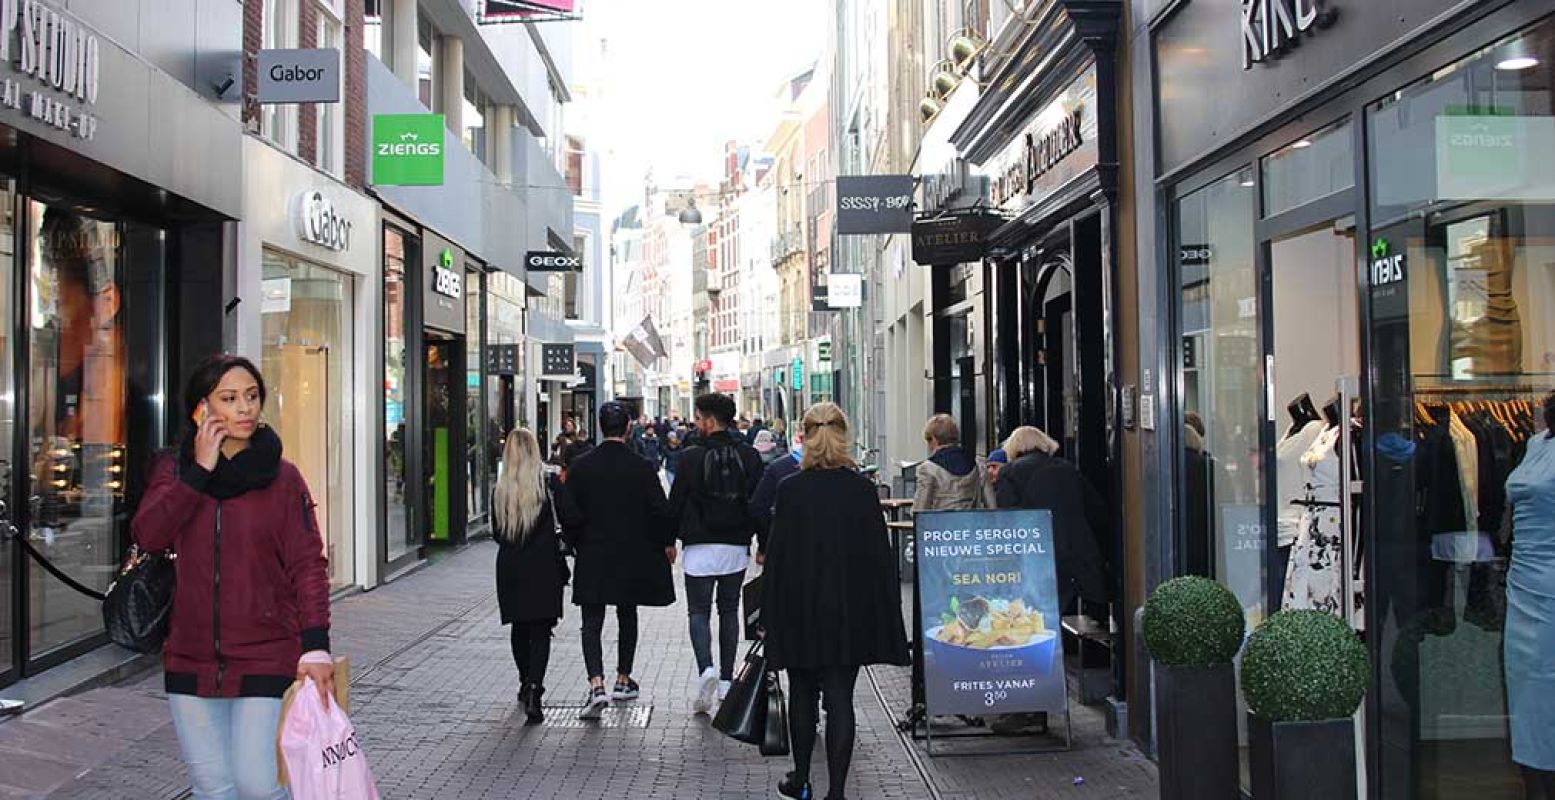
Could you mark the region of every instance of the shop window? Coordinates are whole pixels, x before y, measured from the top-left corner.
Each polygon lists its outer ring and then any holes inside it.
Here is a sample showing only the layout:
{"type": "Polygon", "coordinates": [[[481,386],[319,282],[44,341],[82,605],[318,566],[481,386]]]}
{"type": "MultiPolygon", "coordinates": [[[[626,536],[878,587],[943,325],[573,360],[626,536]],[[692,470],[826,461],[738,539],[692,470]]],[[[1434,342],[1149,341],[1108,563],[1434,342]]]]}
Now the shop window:
{"type": "Polygon", "coordinates": [[[1264,216],[1273,216],[1352,187],[1354,183],[1353,127],[1347,120],[1322,130],[1306,135],[1264,158],[1261,163],[1261,182],[1264,216]]]}
{"type": "Polygon", "coordinates": [[[263,254],[263,373],[267,376],[269,396],[264,419],[282,437],[287,458],[299,468],[313,496],[329,563],[331,587],[338,588],[354,583],[353,489],[355,476],[351,416],[353,342],[353,283],[349,276],[266,249],[263,254]]]}
{"type": "Polygon", "coordinates": [[[410,354],[407,348],[407,258],[413,256],[420,243],[398,230],[385,227],[383,243],[384,278],[384,382],[383,386],[385,457],[386,536],[385,561],[392,563],[404,556],[417,546],[419,538],[407,519],[408,463],[407,431],[408,365],[410,354]]]}
{"type": "Polygon", "coordinates": [[[1550,735],[1555,726],[1548,666],[1555,661],[1555,625],[1549,613],[1555,563],[1549,552],[1555,521],[1547,495],[1555,463],[1538,407],[1555,386],[1555,160],[1555,20],[1548,20],[1384,97],[1366,113],[1374,221],[1364,273],[1370,302],[1373,394],[1367,421],[1377,441],[1372,463],[1376,527],[1373,583],[1380,648],[1381,798],[1521,797],[1525,768],[1555,765],[1550,735]]]}
{"type": "Polygon", "coordinates": [[[473,521],[481,518],[487,513],[489,494],[487,490],[486,465],[489,461],[488,449],[502,446],[496,431],[488,429],[482,407],[484,396],[483,354],[485,350],[483,309],[484,287],[483,275],[479,270],[471,269],[466,272],[465,286],[466,298],[466,372],[467,394],[465,481],[467,519],[473,521]]]}

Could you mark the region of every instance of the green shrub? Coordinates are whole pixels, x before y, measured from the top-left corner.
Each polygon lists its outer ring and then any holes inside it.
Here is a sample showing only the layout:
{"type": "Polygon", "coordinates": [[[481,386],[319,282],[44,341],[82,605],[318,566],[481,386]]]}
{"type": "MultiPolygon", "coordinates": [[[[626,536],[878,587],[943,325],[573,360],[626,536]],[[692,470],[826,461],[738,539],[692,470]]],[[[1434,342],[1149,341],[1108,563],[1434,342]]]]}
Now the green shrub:
{"type": "Polygon", "coordinates": [[[1359,705],[1368,686],[1371,671],[1368,653],[1364,644],[1346,624],[1331,614],[1312,609],[1278,612],[1261,624],[1249,638],[1241,662],[1241,688],[1251,712],[1270,722],[1331,720],[1351,717],[1359,705]]]}
{"type": "Polygon", "coordinates": [[[1161,584],[1147,600],[1142,622],[1142,631],[1147,650],[1154,660],[1167,666],[1211,666],[1231,663],[1242,644],[1245,631],[1244,613],[1236,597],[1221,584],[1203,577],[1189,576],[1174,579],[1161,584]]]}

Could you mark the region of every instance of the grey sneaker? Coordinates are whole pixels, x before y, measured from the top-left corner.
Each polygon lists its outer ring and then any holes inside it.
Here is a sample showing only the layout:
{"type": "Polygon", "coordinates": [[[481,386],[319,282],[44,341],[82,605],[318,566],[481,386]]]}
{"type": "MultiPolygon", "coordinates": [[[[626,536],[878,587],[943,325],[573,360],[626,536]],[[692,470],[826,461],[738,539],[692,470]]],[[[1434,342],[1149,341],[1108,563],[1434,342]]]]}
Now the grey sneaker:
{"type": "Polygon", "coordinates": [[[609,705],[609,699],[603,687],[594,687],[589,690],[585,705],[578,715],[580,720],[597,720],[601,718],[603,710],[609,705]]]}

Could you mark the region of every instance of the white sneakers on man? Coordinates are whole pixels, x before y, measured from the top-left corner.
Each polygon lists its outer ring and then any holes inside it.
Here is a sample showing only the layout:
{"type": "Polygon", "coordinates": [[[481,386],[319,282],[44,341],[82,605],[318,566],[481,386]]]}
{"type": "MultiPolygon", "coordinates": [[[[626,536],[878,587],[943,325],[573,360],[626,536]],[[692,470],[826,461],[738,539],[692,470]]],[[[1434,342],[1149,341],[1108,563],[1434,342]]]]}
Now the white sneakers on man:
{"type": "Polygon", "coordinates": [[[726,699],[731,688],[732,682],[727,680],[720,680],[719,683],[717,693],[717,697],[720,704],[726,699]]]}
{"type": "Polygon", "coordinates": [[[694,714],[712,714],[715,708],[715,698],[718,686],[718,673],[716,667],[709,667],[700,674],[695,680],[694,687],[696,694],[692,709],[694,714]]]}

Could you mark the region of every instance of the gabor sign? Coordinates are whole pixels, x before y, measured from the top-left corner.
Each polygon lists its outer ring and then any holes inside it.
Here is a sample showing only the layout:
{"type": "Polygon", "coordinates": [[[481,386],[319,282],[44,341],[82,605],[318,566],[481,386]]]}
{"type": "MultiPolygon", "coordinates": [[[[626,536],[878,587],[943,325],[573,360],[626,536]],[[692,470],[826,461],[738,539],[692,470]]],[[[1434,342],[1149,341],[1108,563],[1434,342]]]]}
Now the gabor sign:
{"type": "Polygon", "coordinates": [[[286,49],[282,50],[262,50],[258,55],[259,80],[257,91],[259,103],[334,103],[340,100],[340,51],[335,49],[286,49]]]}
{"type": "Polygon", "coordinates": [[[352,223],[336,210],[334,204],[319,191],[305,191],[296,198],[294,215],[299,237],[303,240],[336,251],[349,250],[352,223]]]}
{"type": "Polygon", "coordinates": [[[443,185],[445,117],[439,114],[384,114],[373,116],[373,183],[379,185],[443,185]]]}
{"type": "Polygon", "coordinates": [[[73,100],[94,106],[98,97],[101,58],[99,38],[92,31],[74,19],[33,0],[0,0],[0,58],[22,74],[37,79],[49,93],[38,90],[26,91],[23,82],[7,78],[0,86],[0,106],[24,111],[34,119],[83,139],[93,139],[97,126],[97,118],[81,108],[68,105],[73,100]]]}

